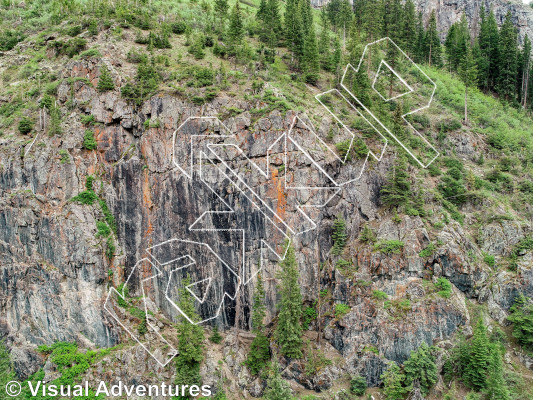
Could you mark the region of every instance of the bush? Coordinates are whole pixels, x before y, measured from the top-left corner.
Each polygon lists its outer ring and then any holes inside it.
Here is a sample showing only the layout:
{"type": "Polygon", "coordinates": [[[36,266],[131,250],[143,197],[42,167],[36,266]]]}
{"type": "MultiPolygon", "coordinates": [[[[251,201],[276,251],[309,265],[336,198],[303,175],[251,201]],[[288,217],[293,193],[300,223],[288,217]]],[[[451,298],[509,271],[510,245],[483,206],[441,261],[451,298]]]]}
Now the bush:
{"type": "Polygon", "coordinates": [[[335,305],[335,317],[336,319],[340,319],[347,314],[350,310],[350,306],[347,305],[342,303],[339,303],[335,305]]]}
{"type": "Polygon", "coordinates": [[[113,79],[109,70],[105,64],[103,64],[100,68],[100,74],[97,86],[98,91],[102,92],[106,91],[113,90],[115,86],[113,80],[113,79]]]}
{"type": "Polygon", "coordinates": [[[84,136],[83,147],[88,150],[95,150],[97,147],[97,143],[94,137],[94,132],[91,130],[86,130],[84,136]]]}
{"type": "Polygon", "coordinates": [[[97,232],[96,237],[107,237],[110,235],[111,231],[107,224],[108,223],[106,223],[102,221],[97,221],[96,225],[97,227],[97,232]]]}
{"type": "Polygon", "coordinates": [[[346,245],[347,236],[346,231],[346,223],[344,219],[339,215],[335,221],[334,221],[332,230],[333,230],[332,234],[333,246],[332,251],[331,251],[333,255],[340,255],[346,245]]]}
{"type": "Polygon", "coordinates": [[[419,256],[423,258],[427,258],[431,256],[435,251],[436,250],[436,246],[432,243],[431,243],[419,253],[419,256]]]}
{"type": "Polygon", "coordinates": [[[33,121],[26,117],[22,117],[20,121],[19,120],[18,129],[21,134],[26,134],[30,133],[33,129],[34,125],[33,121]]]}
{"type": "Polygon", "coordinates": [[[513,323],[513,336],[523,345],[533,350],[533,305],[530,300],[530,299],[521,294],[515,300],[515,304],[510,308],[511,313],[507,320],[513,323]]]}
{"type": "Polygon", "coordinates": [[[270,359],[270,347],[268,339],[262,332],[258,332],[256,336],[252,341],[249,353],[245,363],[250,370],[253,375],[259,374],[267,364],[270,359]]]}
{"type": "Polygon", "coordinates": [[[379,290],[374,290],[373,293],[373,298],[377,300],[386,300],[388,299],[388,295],[384,292],[379,290]]]}
{"type": "Polygon", "coordinates": [[[452,286],[450,282],[445,278],[440,276],[435,284],[435,285],[440,291],[437,293],[441,296],[447,299],[451,297],[452,291],[452,286]]]}
{"type": "Polygon", "coordinates": [[[374,243],[376,240],[376,235],[374,231],[367,225],[369,224],[365,224],[363,228],[359,237],[359,241],[366,243],[374,243]]]}
{"type": "Polygon", "coordinates": [[[350,382],[350,392],[358,396],[362,396],[365,392],[367,387],[367,383],[365,378],[360,376],[361,375],[353,376],[350,382]]]}
{"type": "Polygon", "coordinates": [[[421,391],[423,395],[427,395],[431,386],[437,382],[438,376],[437,365],[436,367],[435,359],[431,353],[429,346],[424,341],[416,352],[411,352],[409,359],[404,364],[404,370],[406,379],[405,384],[410,388],[415,381],[419,382],[421,391]]]}
{"type": "Polygon", "coordinates": [[[377,243],[374,247],[375,250],[385,254],[400,254],[402,251],[404,247],[404,242],[396,240],[384,240],[386,241],[381,241],[377,243]]]}
{"type": "Polygon", "coordinates": [[[196,67],[194,70],[195,86],[198,87],[203,87],[213,85],[215,76],[215,74],[213,70],[209,68],[205,67],[196,67]]]}
{"type": "Polygon", "coordinates": [[[446,120],[442,120],[438,126],[439,130],[443,132],[450,132],[455,131],[461,129],[462,125],[461,121],[457,119],[450,119],[446,120]]]}
{"type": "Polygon", "coordinates": [[[203,59],[205,56],[204,48],[205,46],[205,38],[203,34],[198,34],[193,40],[193,41],[188,50],[189,53],[194,56],[195,59],[200,60],[198,59],[203,59]]]}
{"type": "Polygon", "coordinates": [[[71,199],[70,201],[75,202],[77,202],[84,205],[92,205],[97,199],[98,198],[96,194],[91,190],[87,190],[80,193],[76,196],[71,199]]]}
{"type": "Polygon", "coordinates": [[[209,339],[210,339],[210,341],[216,344],[217,344],[221,343],[222,339],[223,339],[219,332],[218,327],[216,324],[213,328],[213,332],[209,339]]]}
{"type": "Polygon", "coordinates": [[[485,253],[484,256],[484,262],[491,267],[494,267],[495,265],[495,257],[492,255],[485,253]]]}
{"type": "Polygon", "coordinates": [[[95,122],[95,118],[94,115],[90,114],[92,115],[85,115],[81,117],[81,122],[83,125],[87,125],[91,124],[95,122]]]}
{"type": "Polygon", "coordinates": [[[184,33],[188,30],[188,26],[185,22],[181,21],[180,21],[173,23],[171,26],[172,32],[179,35],[184,33]]]}
{"type": "Polygon", "coordinates": [[[0,31],[0,51],[8,51],[12,49],[20,42],[26,38],[22,32],[7,29],[0,31]]]}

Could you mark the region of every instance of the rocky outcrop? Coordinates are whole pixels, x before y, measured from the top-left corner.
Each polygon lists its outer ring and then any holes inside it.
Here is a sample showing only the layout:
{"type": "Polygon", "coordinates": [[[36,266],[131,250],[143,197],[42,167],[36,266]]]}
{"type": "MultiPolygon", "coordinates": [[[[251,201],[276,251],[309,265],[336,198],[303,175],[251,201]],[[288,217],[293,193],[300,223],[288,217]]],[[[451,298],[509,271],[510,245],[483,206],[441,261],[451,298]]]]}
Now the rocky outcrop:
{"type": "Polygon", "coordinates": [[[447,31],[452,24],[459,21],[464,13],[468,20],[471,28],[476,35],[479,31],[480,15],[481,7],[484,6],[486,10],[491,9],[494,13],[498,24],[502,25],[509,10],[511,13],[514,25],[518,27],[519,37],[521,44],[526,35],[533,39],[533,9],[519,0],[414,0],[418,10],[422,12],[425,21],[428,21],[432,11],[435,11],[437,16],[437,26],[441,34],[441,38],[444,39],[447,31]]]}

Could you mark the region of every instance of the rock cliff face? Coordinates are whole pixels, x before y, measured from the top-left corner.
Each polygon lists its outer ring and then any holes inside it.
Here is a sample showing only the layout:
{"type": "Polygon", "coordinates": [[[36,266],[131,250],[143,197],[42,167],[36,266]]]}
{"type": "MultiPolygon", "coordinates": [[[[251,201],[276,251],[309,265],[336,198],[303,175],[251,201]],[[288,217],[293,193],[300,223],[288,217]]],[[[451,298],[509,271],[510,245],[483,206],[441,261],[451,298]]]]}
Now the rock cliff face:
{"type": "MultiPolygon", "coordinates": [[[[449,28],[452,24],[459,21],[464,13],[466,16],[471,28],[476,32],[479,25],[481,7],[493,10],[498,24],[500,25],[504,22],[507,12],[511,11],[513,22],[518,28],[520,42],[522,43],[526,35],[533,39],[533,9],[529,6],[524,4],[518,0],[414,0],[417,10],[421,12],[426,23],[427,23],[432,11],[436,11],[438,28],[441,33],[441,38],[444,39],[449,28]]],[[[315,7],[319,8],[327,5],[330,0],[312,0],[311,4],[315,7]]]]}
{"type": "Polygon", "coordinates": [[[414,0],[418,10],[422,12],[425,20],[427,22],[432,11],[435,11],[437,16],[437,25],[442,34],[443,38],[451,25],[461,19],[463,13],[465,14],[469,22],[471,28],[476,32],[480,19],[480,11],[483,5],[487,10],[492,9],[495,15],[497,23],[500,25],[504,22],[507,12],[511,11],[513,22],[518,28],[520,41],[522,43],[526,35],[533,39],[533,9],[527,5],[518,0],[414,0]]]}
{"type": "MultiPolygon", "coordinates": [[[[294,113],[271,112],[258,119],[248,111],[266,106],[259,101],[244,101],[222,96],[203,106],[195,106],[184,99],[167,94],[155,96],[137,108],[124,102],[117,92],[98,93],[90,83],[98,78],[98,68],[91,60],[73,61],[62,69],[65,79],[58,89],[58,102],[67,109],[64,135],[47,138],[42,131],[29,151],[28,144],[3,137],[0,142],[0,337],[7,339],[19,377],[26,377],[43,364],[35,347],[57,341],[76,341],[90,347],[108,347],[128,340],[128,336],[102,309],[109,287],[120,284],[149,247],[175,237],[192,238],[188,227],[201,213],[221,207],[214,195],[179,172],[172,163],[172,133],[190,116],[221,116],[228,127],[242,140],[242,147],[258,162],[263,161],[276,136],[268,133],[288,130],[294,113]],[[117,222],[117,249],[111,262],[104,255],[105,241],[97,236],[96,222],[105,218],[100,208],[68,201],[85,189],[86,175],[96,175],[95,190],[106,201],[117,222]],[[80,122],[80,113],[94,116],[97,151],[82,150],[84,128],[80,122]],[[237,117],[222,117],[231,107],[242,110],[237,117]],[[157,128],[144,122],[159,120],[157,128]]],[[[480,229],[479,244],[454,221],[436,233],[420,218],[404,216],[398,221],[379,207],[379,190],[393,159],[391,152],[383,162],[372,166],[360,181],[346,186],[318,215],[318,228],[296,238],[295,245],[301,276],[301,290],[307,305],[320,299],[319,309],[324,321],[312,322],[307,336],[316,340],[316,331],[323,332],[326,350],[341,360],[310,379],[299,363],[286,361],[284,375],[308,390],[325,390],[346,372],[364,374],[369,385],[380,385],[380,377],[389,361],[403,362],[423,341],[432,344],[443,343],[460,329],[467,327],[471,317],[464,301],[468,298],[487,302],[491,315],[502,323],[519,290],[533,296],[533,280],[531,255],[521,258],[517,275],[504,272],[492,277],[480,266],[481,250],[503,255],[524,236],[530,227],[509,221],[494,222],[480,229]],[[346,219],[349,242],[342,257],[352,263],[348,269],[335,268],[329,260],[332,221],[340,214],[346,219]],[[376,232],[378,240],[401,240],[405,246],[398,253],[384,254],[357,239],[361,228],[367,222],[376,232]],[[440,297],[433,283],[442,275],[455,285],[450,300],[440,297]],[[438,245],[432,255],[424,258],[418,255],[432,241],[438,245]],[[340,303],[351,307],[343,317],[335,316],[334,305],[340,303]],[[387,304],[373,295],[377,289],[388,294],[387,304]]],[[[243,352],[233,353],[236,338],[231,333],[202,368],[205,377],[212,380],[218,367],[214,361],[222,354],[227,363],[224,367],[236,390],[258,396],[263,384],[253,379],[242,365],[243,352]]],[[[252,290],[248,284],[234,302],[230,301],[216,321],[220,326],[248,329],[252,290]]],[[[161,379],[172,379],[171,370],[133,360],[132,354],[144,353],[138,345],[133,350],[122,352],[117,366],[125,380],[155,371],[161,379]]],[[[232,224],[260,236],[265,227],[253,209],[228,188],[223,198],[233,205],[243,201],[232,224]]],[[[277,263],[270,263],[264,272],[270,322],[275,314],[277,263]]],[[[219,253],[238,254],[238,243],[221,231],[210,238],[219,253]]],[[[341,168],[335,161],[324,159],[324,165],[333,175],[350,174],[352,166],[341,168]]],[[[474,152],[464,141],[456,144],[458,154],[474,152]]],[[[441,9],[442,25],[459,16],[441,9]]],[[[166,316],[173,316],[157,298],[153,300],[166,316]]],[[[310,166],[302,166],[302,175],[314,175],[310,166]]],[[[325,135],[330,126],[326,120],[319,130],[325,135]]],[[[188,142],[179,136],[177,146],[186,146],[188,142]]],[[[92,378],[106,374],[104,366],[92,378]]]]}

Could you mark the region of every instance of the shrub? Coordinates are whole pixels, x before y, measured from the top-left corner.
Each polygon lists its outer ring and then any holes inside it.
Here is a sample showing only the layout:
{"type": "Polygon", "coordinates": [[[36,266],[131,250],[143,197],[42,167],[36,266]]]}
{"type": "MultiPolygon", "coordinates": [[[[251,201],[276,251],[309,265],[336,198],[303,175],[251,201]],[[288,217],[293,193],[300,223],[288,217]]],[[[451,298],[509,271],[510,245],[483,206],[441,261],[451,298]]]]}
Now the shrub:
{"type": "Polygon", "coordinates": [[[367,383],[365,378],[359,375],[355,375],[350,381],[350,391],[351,393],[356,395],[357,396],[362,396],[365,392],[367,387],[367,383]]]}
{"type": "Polygon", "coordinates": [[[402,241],[394,240],[384,240],[386,241],[381,241],[377,243],[374,247],[375,250],[385,254],[400,254],[404,247],[404,243],[402,241]]]}
{"type": "Polygon", "coordinates": [[[451,297],[452,291],[452,286],[450,282],[445,278],[440,276],[435,284],[435,285],[440,291],[437,293],[441,296],[447,299],[451,297]]]}
{"type": "Polygon", "coordinates": [[[204,36],[201,34],[195,37],[193,41],[188,50],[189,53],[194,56],[195,59],[200,60],[198,59],[203,59],[205,56],[204,48],[205,46],[205,40],[204,36]]]}
{"type": "Polygon", "coordinates": [[[84,205],[92,205],[97,199],[98,198],[96,194],[91,190],[87,190],[80,193],[76,196],[71,199],[70,201],[75,202],[77,202],[84,205]]]}
{"type": "Polygon", "coordinates": [[[115,253],[116,249],[112,238],[110,235],[107,240],[107,245],[105,253],[107,258],[110,260],[112,259],[115,253]]]}
{"type": "Polygon", "coordinates": [[[419,256],[423,258],[427,258],[431,256],[435,251],[436,250],[436,246],[432,243],[431,243],[419,253],[419,256]]]}
{"type": "Polygon", "coordinates": [[[374,290],[373,293],[373,298],[377,300],[386,300],[388,299],[388,295],[384,292],[379,290],[374,290]]]}
{"type": "Polygon", "coordinates": [[[26,117],[22,117],[20,121],[19,120],[18,129],[21,134],[26,134],[30,133],[33,129],[34,125],[33,121],[26,117]]]}
{"type": "Polygon", "coordinates": [[[213,332],[209,339],[210,339],[210,341],[216,344],[222,343],[221,342],[223,338],[219,332],[218,327],[216,324],[213,328],[213,332]]]}
{"type": "Polygon", "coordinates": [[[411,352],[409,359],[404,364],[404,369],[406,380],[405,382],[406,386],[411,386],[415,380],[419,382],[421,391],[423,395],[427,395],[431,386],[437,382],[438,374],[434,356],[431,354],[429,346],[424,341],[416,352],[411,352]]]}
{"type": "Polygon", "coordinates": [[[68,151],[64,149],[60,149],[58,153],[61,156],[60,161],[61,164],[69,163],[70,159],[68,151]]]}
{"type": "Polygon", "coordinates": [[[195,86],[198,87],[203,87],[213,85],[214,81],[215,74],[213,70],[207,67],[196,67],[194,70],[195,86]]]}
{"type": "Polygon", "coordinates": [[[307,307],[304,309],[303,316],[302,326],[303,330],[307,330],[308,329],[311,322],[317,318],[318,314],[315,306],[311,307],[307,307]]]}
{"type": "Polygon", "coordinates": [[[97,227],[97,232],[96,237],[107,237],[110,235],[111,231],[107,224],[108,223],[106,223],[102,221],[97,221],[96,225],[97,227]]]}
{"type": "Polygon", "coordinates": [[[245,363],[250,370],[253,375],[257,375],[267,364],[270,359],[270,350],[268,338],[261,332],[258,332],[256,336],[253,340],[245,363]]]}
{"type": "Polygon", "coordinates": [[[333,255],[340,255],[346,245],[347,236],[346,231],[346,223],[344,219],[339,215],[334,222],[332,230],[333,230],[332,234],[333,246],[332,251],[331,251],[333,255]]]}
{"type": "Polygon", "coordinates": [[[340,319],[347,314],[350,310],[350,306],[347,305],[342,303],[339,303],[335,305],[335,317],[336,319],[340,319]]]}
{"type": "Polygon", "coordinates": [[[510,308],[511,313],[507,320],[513,323],[513,336],[523,345],[531,349],[533,348],[533,306],[529,298],[525,297],[522,293],[520,296],[515,299],[515,304],[510,308]]]}
{"type": "Polygon", "coordinates": [[[98,91],[102,92],[106,91],[113,90],[115,86],[110,72],[108,68],[104,63],[100,68],[100,74],[97,86],[98,91]]]}
{"type": "Polygon", "coordinates": [[[87,125],[91,124],[95,122],[95,118],[94,115],[90,114],[91,115],[85,115],[81,117],[81,123],[85,125],[87,125]]]}
{"type": "Polygon", "coordinates": [[[171,26],[172,32],[179,35],[184,33],[188,30],[188,26],[185,22],[181,21],[180,21],[173,23],[171,26]]]}
{"type": "Polygon", "coordinates": [[[495,258],[494,256],[487,253],[485,253],[484,256],[484,262],[491,267],[494,267],[495,265],[495,258]]]}
{"type": "Polygon", "coordinates": [[[84,135],[83,146],[85,149],[90,150],[95,150],[97,147],[97,143],[94,137],[94,132],[91,130],[86,130],[84,135]]]}
{"type": "Polygon", "coordinates": [[[8,51],[12,49],[20,42],[26,38],[22,32],[8,29],[4,30],[2,29],[0,32],[0,51],[8,51]]]}
{"type": "Polygon", "coordinates": [[[376,240],[376,235],[374,231],[370,228],[368,224],[365,224],[363,228],[359,237],[359,241],[366,243],[374,243],[376,240]]]}

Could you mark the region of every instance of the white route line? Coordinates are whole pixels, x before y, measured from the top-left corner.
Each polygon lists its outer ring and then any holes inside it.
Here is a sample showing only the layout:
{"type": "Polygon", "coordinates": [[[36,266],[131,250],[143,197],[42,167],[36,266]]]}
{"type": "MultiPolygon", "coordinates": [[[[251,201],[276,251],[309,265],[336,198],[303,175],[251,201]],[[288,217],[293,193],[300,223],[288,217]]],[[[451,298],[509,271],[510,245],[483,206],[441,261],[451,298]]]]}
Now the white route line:
{"type": "MultiPolygon", "coordinates": [[[[225,124],[216,117],[197,116],[188,118],[174,131],[172,141],[172,164],[189,179],[197,179],[211,191],[226,209],[218,211],[212,210],[203,212],[187,229],[192,232],[235,232],[242,240],[241,266],[231,266],[219,256],[210,245],[201,242],[174,238],[150,247],[145,251],[151,259],[144,258],[135,265],[124,286],[128,284],[133,274],[138,272],[141,262],[148,262],[155,274],[141,280],[142,294],[145,299],[145,284],[150,280],[162,277],[162,267],[181,260],[186,262],[171,270],[164,294],[167,301],[191,324],[200,324],[218,317],[227,299],[235,300],[241,286],[248,284],[263,267],[265,252],[269,251],[281,261],[285,258],[288,246],[281,252],[275,249],[280,245],[263,238],[259,240],[259,248],[254,249],[260,253],[258,270],[249,276],[245,276],[247,234],[244,228],[209,228],[214,215],[235,214],[236,210],[217,192],[216,183],[211,183],[205,169],[208,167],[230,181],[240,195],[247,199],[285,240],[291,241],[292,237],[315,229],[318,225],[305,210],[325,207],[342,190],[343,186],[361,179],[371,155],[377,162],[381,161],[388,146],[388,140],[374,124],[337,89],[332,89],[314,96],[317,100],[351,136],[350,145],[344,159],[316,133],[315,129],[297,115],[293,118],[288,130],[280,134],[267,149],[264,169],[247,156],[237,143],[236,137],[225,124]],[[225,292],[221,295],[214,314],[201,321],[194,321],[180,309],[171,296],[172,281],[177,272],[198,265],[187,249],[191,246],[203,246],[218,265],[229,271],[235,285],[235,294],[225,292]],[[343,164],[346,163],[356,135],[325,103],[319,97],[333,92],[340,97],[379,134],[383,143],[381,153],[377,154],[370,147],[358,176],[349,178],[334,178],[319,164],[295,137],[294,132],[299,123],[312,134],[319,144],[343,164]],[[279,177],[272,173],[271,158],[280,154],[275,148],[283,145],[282,155],[285,169],[289,163],[289,143],[296,149],[290,152],[304,155],[312,166],[323,175],[328,186],[291,186],[287,173],[281,178],[285,192],[293,191],[292,198],[297,203],[292,205],[305,221],[292,226],[288,219],[278,213],[258,191],[250,186],[242,172],[231,167],[233,160],[248,166],[246,173],[260,177],[258,189],[269,182],[270,177],[279,177]],[[198,135],[191,134],[187,144],[186,154],[191,160],[177,158],[183,155],[176,154],[177,136],[191,121],[209,121],[216,130],[228,134],[198,135]],[[171,260],[158,260],[155,253],[159,247],[178,244],[178,254],[171,254],[171,260]],[[299,190],[307,194],[306,205],[298,202],[296,195],[299,190]]],[[[429,108],[436,90],[436,84],[389,38],[384,38],[366,45],[357,69],[348,63],[342,77],[341,87],[392,137],[425,169],[441,154],[404,117],[429,108]],[[390,41],[418,70],[433,86],[431,97],[426,105],[402,115],[404,121],[437,155],[426,165],[416,158],[413,154],[345,85],[345,78],[350,68],[358,74],[370,47],[384,41],[390,41]]],[[[416,91],[382,58],[372,85],[373,90],[386,102],[416,91]],[[386,100],[375,87],[383,63],[410,91],[386,100]]],[[[175,349],[156,330],[147,319],[147,324],[161,340],[172,349],[167,360],[162,361],[131,332],[107,306],[112,294],[125,298],[124,294],[111,287],[103,308],[163,367],[176,355],[175,349]]],[[[210,275],[184,287],[198,303],[204,304],[216,278],[210,275]],[[207,285],[201,299],[191,288],[204,283],[207,285]]],[[[149,311],[144,300],[145,312],[149,311]]],[[[150,285],[152,289],[158,285],[150,285]]]]}

